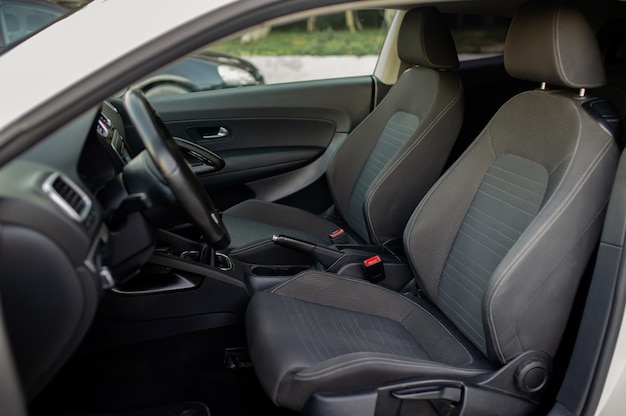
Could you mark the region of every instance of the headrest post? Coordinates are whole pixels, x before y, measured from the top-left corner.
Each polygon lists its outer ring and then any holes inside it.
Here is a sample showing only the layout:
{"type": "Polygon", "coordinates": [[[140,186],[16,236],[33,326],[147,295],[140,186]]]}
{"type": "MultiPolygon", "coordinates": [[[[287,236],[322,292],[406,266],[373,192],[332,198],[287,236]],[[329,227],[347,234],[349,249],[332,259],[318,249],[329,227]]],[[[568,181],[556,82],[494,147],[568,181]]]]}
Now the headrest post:
{"type": "Polygon", "coordinates": [[[586,93],[586,89],[585,88],[581,88],[579,91],[579,95],[577,95],[581,98],[585,97],[586,93]]]}
{"type": "Polygon", "coordinates": [[[545,82],[541,82],[540,89],[541,90],[546,90],[547,88],[547,83],[545,82]]]}

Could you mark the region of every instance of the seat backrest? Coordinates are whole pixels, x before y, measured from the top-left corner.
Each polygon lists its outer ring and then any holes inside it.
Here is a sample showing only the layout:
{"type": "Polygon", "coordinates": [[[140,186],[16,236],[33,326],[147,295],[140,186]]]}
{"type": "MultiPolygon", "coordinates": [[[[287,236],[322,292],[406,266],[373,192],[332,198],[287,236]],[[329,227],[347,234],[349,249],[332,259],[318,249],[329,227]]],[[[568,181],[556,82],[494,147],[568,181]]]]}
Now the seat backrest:
{"type": "Polygon", "coordinates": [[[353,230],[366,241],[378,244],[401,237],[404,225],[423,196],[440,175],[462,123],[463,111],[463,90],[458,76],[450,70],[458,67],[457,53],[447,26],[435,7],[413,9],[405,14],[399,33],[398,55],[402,61],[414,66],[403,73],[378,106],[349,136],[337,151],[328,169],[327,176],[337,211],[353,230]]]}
{"type": "Polygon", "coordinates": [[[605,79],[598,47],[591,29],[580,12],[567,6],[532,3],[522,6],[511,23],[505,46],[505,65],[510,76],[567,88],[563,90],[538,89],[517,95],[502,106],[476,140],[425,196],[408,223],[404,236],[406,249],[416,273],[419,287],[470,340],[495,361],[504,363],[527,350],[540,350],[553,355],[558,347],[580,279],[598,238],[619,152],[613,138],[586,109],[592,98],[584,96],[585,89],[603,85],[605,79]]]}

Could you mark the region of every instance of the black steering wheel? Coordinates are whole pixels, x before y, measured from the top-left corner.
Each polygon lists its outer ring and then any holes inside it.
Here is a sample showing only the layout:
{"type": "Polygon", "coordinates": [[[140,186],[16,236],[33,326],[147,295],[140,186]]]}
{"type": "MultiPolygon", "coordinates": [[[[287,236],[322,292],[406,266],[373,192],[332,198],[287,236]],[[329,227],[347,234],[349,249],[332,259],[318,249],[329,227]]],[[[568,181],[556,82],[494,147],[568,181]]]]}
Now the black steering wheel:
{"type": "Polygon", "coordinates": [[[202,232],[212,246],[218,249],[227,247],[230,242],[230,237],[217,209],[197,177],[186,162],[173,138],[156,111],[139,90],[131,89],[125,94],[124,103],[129,116],[139,135],[149,155],[180,204],[200,228],[202,232]]]}

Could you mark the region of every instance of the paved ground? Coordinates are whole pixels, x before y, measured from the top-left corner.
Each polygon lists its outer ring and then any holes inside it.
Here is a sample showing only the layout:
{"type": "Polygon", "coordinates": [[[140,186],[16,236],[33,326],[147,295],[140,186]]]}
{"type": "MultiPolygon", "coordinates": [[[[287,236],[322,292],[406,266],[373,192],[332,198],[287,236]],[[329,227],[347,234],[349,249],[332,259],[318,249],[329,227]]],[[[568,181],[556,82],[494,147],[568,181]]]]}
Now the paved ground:
{"type": "MultiPolygon", "coordinates": [[[[247,56],[243,57],[258,67],[263,75],[267,84],[296,81],[342,77],[372,74],[377,61],[376,55],[358,57],[354,56],[247,56]]],[[[464,60],[490,56],[490,55],[461,54],[459,59],[464,60]]]]}
{"type": "Polygon", "coordinates": [[[361,57],[351,56],[325,56],[321,57],[313,56],[246,56],[245,58],[258,67],[265,78],[266,83],[271,83],[318,79],[363,75],[371,74],[376,64],[377,56],[365,56],[361,57]]]}

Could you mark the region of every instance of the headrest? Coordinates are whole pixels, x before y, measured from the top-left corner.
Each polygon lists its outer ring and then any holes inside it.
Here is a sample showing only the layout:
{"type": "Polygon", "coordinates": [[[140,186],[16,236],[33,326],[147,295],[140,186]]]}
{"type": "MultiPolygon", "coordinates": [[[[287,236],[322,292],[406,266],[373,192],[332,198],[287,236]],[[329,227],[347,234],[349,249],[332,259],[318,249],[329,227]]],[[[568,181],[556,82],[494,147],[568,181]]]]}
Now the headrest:
{"type": "Polygon", "coordinates": [[[456,49],[449,30],[445,22],[437,9],[433,7],[424,7],[410,10],[405,15],[399,31],[398,44],[398,55],[403,62],[435,69],[456,69],[459,64],[456,49]]]}
{"type": "Polygon", "coordinates": [[[505,45],[505,66],[508,74],[516,78],[574,88],[590,88],[602,86],[606,82],[600,51],[595,37],[587,21],[580,11],[570,6],[548,2],[544,3],[533,2],[522,5],[514,17],[508,32],[505,45]]]}

